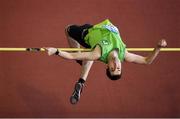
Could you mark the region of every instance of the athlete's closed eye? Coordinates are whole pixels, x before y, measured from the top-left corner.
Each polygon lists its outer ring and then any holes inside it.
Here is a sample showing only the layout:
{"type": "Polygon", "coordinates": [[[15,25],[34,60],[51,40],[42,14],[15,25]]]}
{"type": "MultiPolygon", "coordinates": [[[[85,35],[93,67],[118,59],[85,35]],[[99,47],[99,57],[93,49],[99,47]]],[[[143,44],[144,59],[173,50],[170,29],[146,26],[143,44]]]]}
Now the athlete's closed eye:
{"type": "Polygon", "coordinates": [[[110,71],[114,71],[114,68],[110,68],[110,71]]]}

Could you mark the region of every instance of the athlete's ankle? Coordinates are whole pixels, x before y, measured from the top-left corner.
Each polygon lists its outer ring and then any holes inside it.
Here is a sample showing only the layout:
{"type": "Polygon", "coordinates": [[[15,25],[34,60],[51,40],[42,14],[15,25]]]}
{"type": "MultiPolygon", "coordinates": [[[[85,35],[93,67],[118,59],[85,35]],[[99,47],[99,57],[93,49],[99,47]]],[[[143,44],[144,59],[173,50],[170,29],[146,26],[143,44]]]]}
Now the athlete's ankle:
{"type": "Polygon", "coordinates": [[[84,84],[85,82],[86,81],[82,78],[81,77],[78,81],[78,83],[84,84]]]}

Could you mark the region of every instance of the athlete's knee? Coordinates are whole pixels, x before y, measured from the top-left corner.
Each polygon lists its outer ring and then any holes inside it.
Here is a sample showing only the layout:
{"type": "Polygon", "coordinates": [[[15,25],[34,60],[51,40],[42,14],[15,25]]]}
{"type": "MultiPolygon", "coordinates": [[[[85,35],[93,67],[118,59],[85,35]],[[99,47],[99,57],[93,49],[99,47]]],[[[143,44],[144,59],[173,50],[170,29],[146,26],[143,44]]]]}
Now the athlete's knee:
{"type": "Polygon", "coordinates": [[[69,31],[70,25],[67,25],[65,28],[65,32],[66,36],[69,36],[69,31]]]}
{"type": "Polygon", "coordinates": [[[71,23],[69,26],[68,24],[65,28],[65,33],[67,36],[71,36],[69,35],[70,29],[70,28],[72,25],[71,23]]]}

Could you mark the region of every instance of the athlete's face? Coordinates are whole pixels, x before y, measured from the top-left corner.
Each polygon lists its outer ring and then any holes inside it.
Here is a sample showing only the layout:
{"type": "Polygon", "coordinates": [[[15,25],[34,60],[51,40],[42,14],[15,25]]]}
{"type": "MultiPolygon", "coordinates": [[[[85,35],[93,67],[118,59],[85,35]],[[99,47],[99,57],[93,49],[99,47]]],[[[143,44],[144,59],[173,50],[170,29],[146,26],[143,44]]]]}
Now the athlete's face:
{"type": "Polygon", "coordinates": [[[111,75],[120,75],[121,73],[121,63],[119,59],[117,58],[112,58],[108,63],[108,67],[111,75]]]}

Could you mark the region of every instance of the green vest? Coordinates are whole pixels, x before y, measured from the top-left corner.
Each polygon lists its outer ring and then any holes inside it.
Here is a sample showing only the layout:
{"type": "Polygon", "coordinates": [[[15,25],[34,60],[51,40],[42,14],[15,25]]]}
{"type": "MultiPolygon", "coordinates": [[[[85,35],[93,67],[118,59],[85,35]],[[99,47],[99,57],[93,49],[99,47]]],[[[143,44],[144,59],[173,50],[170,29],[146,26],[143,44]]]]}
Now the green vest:
{"type": "Polygon", "coordinates": [[[118,52],[118,56],[121,61],[125,60],[124,59],[125,50],[126,46],[121,39],[120,34],[117,28],[107,19],[102,22],[94,26],[87,31],[89,32],[86,36],[84,40],[86,41],[84,42],[91,46],[91,48],[95,48],[96,45],[99,45],[101,48],[101,56],[99,60],[105,63],[109,62],[107,60],[109,54],[112,50],[116,49],[120,52],[118,52]]]}

